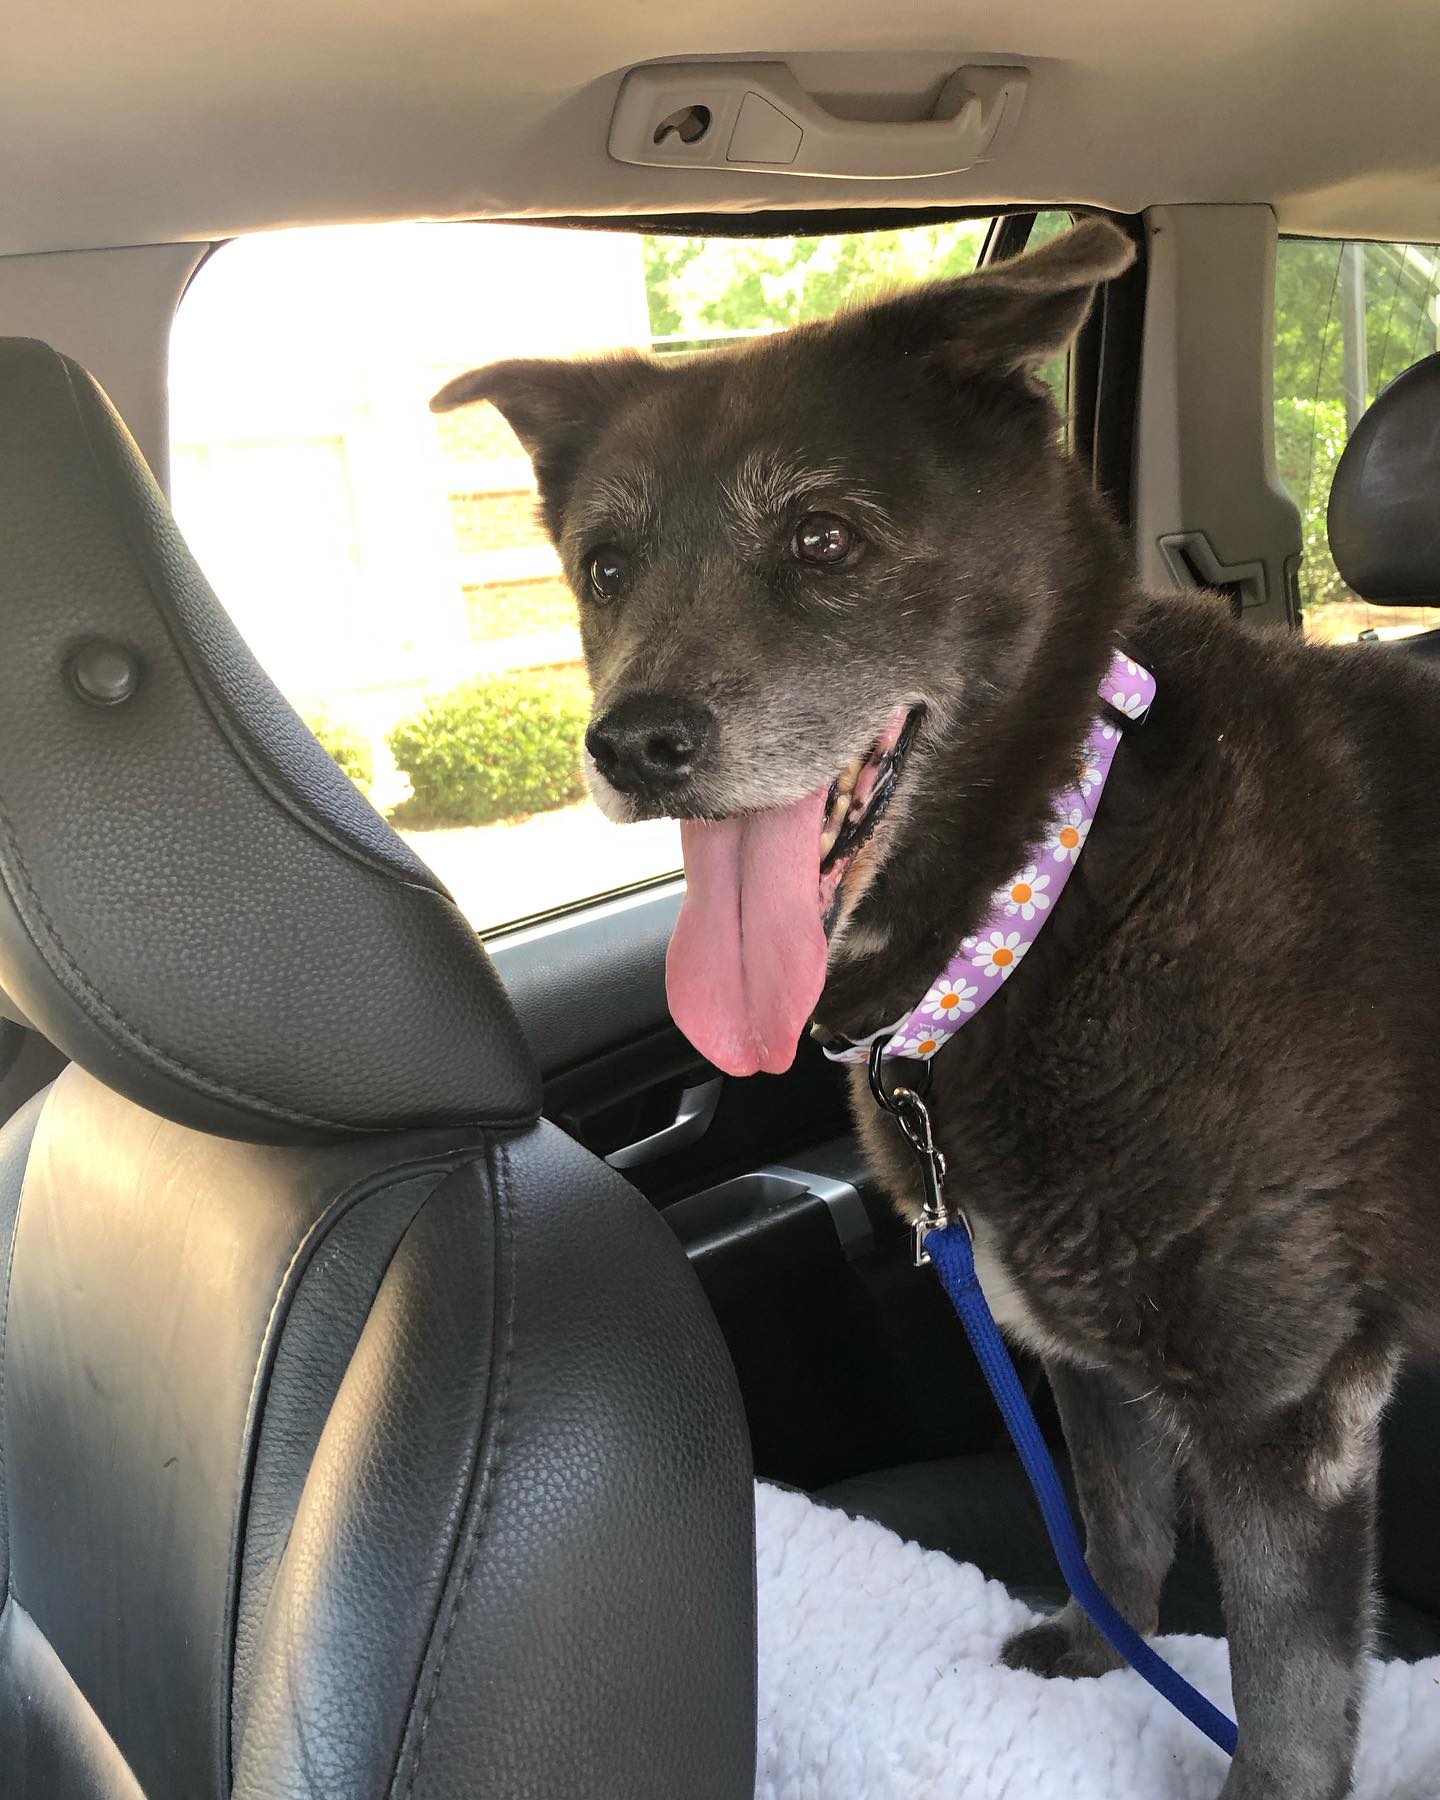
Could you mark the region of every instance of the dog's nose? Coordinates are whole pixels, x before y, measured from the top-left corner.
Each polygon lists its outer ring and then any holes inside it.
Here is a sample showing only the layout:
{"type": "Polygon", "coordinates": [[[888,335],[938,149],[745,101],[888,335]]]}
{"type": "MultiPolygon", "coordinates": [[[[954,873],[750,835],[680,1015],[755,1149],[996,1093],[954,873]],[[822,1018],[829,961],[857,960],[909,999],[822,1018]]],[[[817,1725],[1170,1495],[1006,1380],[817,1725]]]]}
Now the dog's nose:
{"type": "Polygon", "coordinates": [[[630,793],[672,788],[692,777],[713,736],[714,716],[707,710],[675,697],[662,695],[636,695],[610,708],[586,733],[585,745],[601,774],[617,789],[630,793]]]}

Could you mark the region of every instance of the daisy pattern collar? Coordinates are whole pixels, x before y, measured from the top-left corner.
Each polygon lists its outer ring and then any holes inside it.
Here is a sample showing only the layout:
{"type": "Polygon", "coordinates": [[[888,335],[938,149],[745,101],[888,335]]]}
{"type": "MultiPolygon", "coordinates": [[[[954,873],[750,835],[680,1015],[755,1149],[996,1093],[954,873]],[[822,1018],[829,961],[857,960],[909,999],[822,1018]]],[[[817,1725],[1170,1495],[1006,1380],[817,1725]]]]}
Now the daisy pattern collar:
{"type": "Polygon", "coordinates": [[[995,892],[978,932],[963,939],[957,952],[917,1006],[897,1022],[856,1043],[839,1039],[824,1046],[827,1058],[854,1065],[869,1062],[875,1043],[882,1042],[881,1056],[928,1060],[1005,984],[1033,944],[1083,851],[1126,723],[1142,723],[1155,699],[1157,686],[1151,672],[1118,650],[1098,691],[1103,707],[1088,737],[1076,782],[1059,796],[1044,838],[1015,876],[995,892]]]}

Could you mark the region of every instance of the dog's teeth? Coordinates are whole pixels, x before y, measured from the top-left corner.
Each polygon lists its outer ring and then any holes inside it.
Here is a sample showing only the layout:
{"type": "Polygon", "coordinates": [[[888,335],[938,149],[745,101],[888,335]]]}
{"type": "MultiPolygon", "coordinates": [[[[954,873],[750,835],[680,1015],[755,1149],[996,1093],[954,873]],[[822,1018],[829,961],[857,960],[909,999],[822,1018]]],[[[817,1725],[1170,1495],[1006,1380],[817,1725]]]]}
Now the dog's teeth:
{"type": "Polygon", "coordinates": [[[866,758],[858,757],[847,764],[837,777],[820,844],[822,858],[828,855],[838,840],[845,823],[862,818],[865,810],[863,803],[857,807],[854,801],[854,790],[866,763],[866,758]]]}
{"type": "Polygon", "coordinates": [[[863,760],[858,758],[853,760],[842,770],[837,783],[837,793],[847,796],[853,789],[858,779],[863,766],[863,760]]]}

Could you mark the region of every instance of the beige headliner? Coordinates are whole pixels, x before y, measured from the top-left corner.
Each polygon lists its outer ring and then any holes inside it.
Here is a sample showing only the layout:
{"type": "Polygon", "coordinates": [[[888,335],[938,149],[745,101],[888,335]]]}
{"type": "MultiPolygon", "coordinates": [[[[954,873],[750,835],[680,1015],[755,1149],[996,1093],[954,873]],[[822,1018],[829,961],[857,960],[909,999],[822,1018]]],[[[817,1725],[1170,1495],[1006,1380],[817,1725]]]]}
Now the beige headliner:
{"type": "Polygon", "coordinates": [[[209,238],[262,227],[361,219],[862,204],[962,204],[1068,200],[1132,211],[1160,201],[1268,201],[1288,231],[1440,240],[1440,0],[931,0],[884,4],[874,0],[708,0],[590,0],[589,5],[498,5],[486,0],[22,0],[7,10],[0,51],[0,253],[209,238]],[[968,59],[1023,63],[1034,71],[1026,116],[1002,161],[964,177],[890,185],[627,168],[607,158],[604,136],[620,74],[634,62],[687,55],[784,56],[815,91],[832,95],[883,89],[917,96],[968,59]]]}

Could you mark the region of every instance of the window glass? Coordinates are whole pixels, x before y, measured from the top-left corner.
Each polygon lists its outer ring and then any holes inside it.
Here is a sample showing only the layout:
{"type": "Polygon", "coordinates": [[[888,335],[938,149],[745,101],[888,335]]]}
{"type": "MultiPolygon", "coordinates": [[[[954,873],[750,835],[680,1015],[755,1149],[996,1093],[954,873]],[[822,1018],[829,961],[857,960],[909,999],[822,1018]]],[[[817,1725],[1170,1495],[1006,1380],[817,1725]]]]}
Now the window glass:
{"type": "MultiPolygon", "coordinates": [[[[587,704],[574,602],[537,520],[531,467],[504,420],[488,405],[432,416],[428,397],[456,373],[503,356],[561,356],[633,345],[669,354],[822,316],[867,290],[972,270],[989,221],[977,220],[856,234],[761,240],[672,237],[506,224],[379,226],[257,235],[222,248],[200,270],[177,315],[170,356],[173,495],[177,517],[215,588],[269,673],[348,772],[442,878],[481,931],[679,870],[678,828],[670,821],[615,828],[583,797],[578,748],[587,704]]],[[[1041,214],[1036,235],[1053,235],[1067,216],[1041,214]]],[[[1063,395],[1064,362],[1046,373],[1063,395]]]]}
{"type": "Polygon", "coordinates": [[[1350,433],[1369,404],[1391,380],[1440,346],[1440,250],[1434,245],[1282,239],[1277,254],[1274,393],[1277,467],[1302,514],[1304,544],[1300,583],[1306,634],[1317,641],[1348,641],[1369,630],[1385,638],[1430,629],[1440,623],[1440,613],[1428,608],[1385,608],[1368,605],[1345,586],[1329,552],[1325,513],[1335,468],[1350,433]]]}

